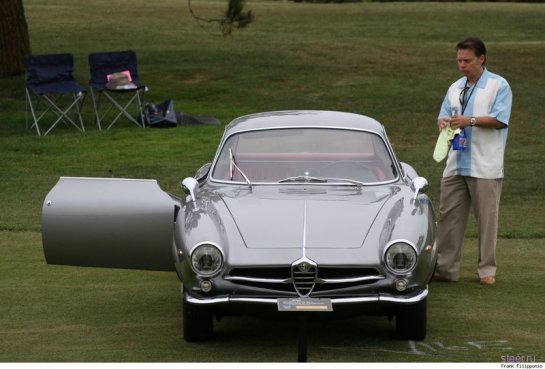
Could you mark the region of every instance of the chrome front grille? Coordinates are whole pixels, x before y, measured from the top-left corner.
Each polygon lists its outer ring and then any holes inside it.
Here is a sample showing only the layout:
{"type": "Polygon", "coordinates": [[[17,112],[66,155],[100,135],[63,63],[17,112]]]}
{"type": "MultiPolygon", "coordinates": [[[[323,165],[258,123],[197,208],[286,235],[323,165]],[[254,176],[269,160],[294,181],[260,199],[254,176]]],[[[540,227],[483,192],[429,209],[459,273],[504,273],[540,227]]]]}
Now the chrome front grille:
{"type": "Polygon", "coordinates": [[[308,269],[301,271],[299,267],[301,264],[297,263],[292,266],[276,267],[239,267],[231,269],[224,278],[232,283],[244,286],[273,291],[280,293],[296,294],[302,296],[308,296],[312,294],[319,295],[323,295],[329,292],[371,284],[384,278],[376,268],[318,266],[310,264],[308,269]]]}
{"type": "Polygon", "coordinates": [[[300,296],[305,297],[309,295],[312,291],[316,283],[317,271],[317,266],[307,261],[303,261],[292,265],[292,278],[294,287],[296,291],[300,296]]]}

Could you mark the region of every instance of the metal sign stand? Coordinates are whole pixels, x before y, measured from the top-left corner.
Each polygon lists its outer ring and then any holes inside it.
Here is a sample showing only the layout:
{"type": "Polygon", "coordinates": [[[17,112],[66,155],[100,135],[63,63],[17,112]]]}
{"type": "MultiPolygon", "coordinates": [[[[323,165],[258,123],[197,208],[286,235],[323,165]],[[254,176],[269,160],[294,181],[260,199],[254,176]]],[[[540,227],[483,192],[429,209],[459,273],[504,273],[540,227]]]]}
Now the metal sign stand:
{"type": "Polygon", "coordinates": [[[298,362],[307,362],[307,338],[308,318],[308,314],[319,312],[329,312],[333,311],[333,308],[331,300],[326,298],[318,298],[300,297],[298,298],[278,298],[277,306],[279,311],[290,312],[295,312],[298,316],[298,362]]]}
{"type": "Polygon", "coordinates": [[[298,362],[307,362],[307,338],[308,318],[306,313],[300,313],[298,319],[298,362]]]}

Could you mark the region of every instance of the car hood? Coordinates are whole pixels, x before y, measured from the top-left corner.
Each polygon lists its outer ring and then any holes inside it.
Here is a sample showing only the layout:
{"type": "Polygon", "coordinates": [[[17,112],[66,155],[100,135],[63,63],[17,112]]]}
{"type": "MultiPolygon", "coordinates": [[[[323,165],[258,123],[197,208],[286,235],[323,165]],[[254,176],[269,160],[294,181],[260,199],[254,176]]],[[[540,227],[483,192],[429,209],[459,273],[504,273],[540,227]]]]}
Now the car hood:
{"type": "Polygon", "coordinates": [[[274,248],[358,248],[362,246],[368,232],[385,203],[391,197],[392,191],[386,190],[309,190],[304,188],[287,192],[266,190],[254,190],[245,194],[238,193],[236,195],[222,194],[222,199],[233,218],[245,243],[246,247],[259,249],[274,248]]]}

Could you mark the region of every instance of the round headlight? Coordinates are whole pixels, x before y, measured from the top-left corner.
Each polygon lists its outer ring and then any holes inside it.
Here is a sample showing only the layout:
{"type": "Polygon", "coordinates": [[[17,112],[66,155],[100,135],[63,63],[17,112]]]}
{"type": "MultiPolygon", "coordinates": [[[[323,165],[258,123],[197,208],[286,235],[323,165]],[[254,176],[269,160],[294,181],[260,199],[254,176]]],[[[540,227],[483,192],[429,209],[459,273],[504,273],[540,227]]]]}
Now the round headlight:
{"type": "Polygon", "coordinates": [[[396,242],[389,246],[385,254],[385,262],[387,267],[392,273],[397,274],[404,274],[408,273],[413,270],[416,265],[417,259],[417,254],[414,248],[410,245],[406,243],[400,242],[396,242]]]}
{"type": "Polygon", "coordinates": [[[217,273],[220,269],[223,263],[223,256],[221,252],[218,247],[212,244],[207,243],[196,246],[191,253],[191,264],[193,269],[197,274],[205,276],[211,276],[217,273]]]}

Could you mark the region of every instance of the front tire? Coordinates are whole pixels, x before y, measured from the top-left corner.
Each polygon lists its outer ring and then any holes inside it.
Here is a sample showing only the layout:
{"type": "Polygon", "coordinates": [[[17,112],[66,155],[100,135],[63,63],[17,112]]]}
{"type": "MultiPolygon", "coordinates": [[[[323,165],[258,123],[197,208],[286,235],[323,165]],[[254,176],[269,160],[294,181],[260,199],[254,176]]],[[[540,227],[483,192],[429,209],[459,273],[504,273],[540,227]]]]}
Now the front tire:
{"type": "Polygon", "coordinates": [[[209,308],[205,306],[194,305],[187,302],[185,298],[182,295],[183,325],[183,329],[184,339],[188,342],[200,342],[210,340],[213,334],[213,316],[209,308]]]}
{"type": "Polygon", "coordinates": [[[427,297],[418,303],[407,305],[399,306],[396,316],[396,330],[400,338],[404,339],[420,341],[426,339],[427,323],[427,297]]]}

